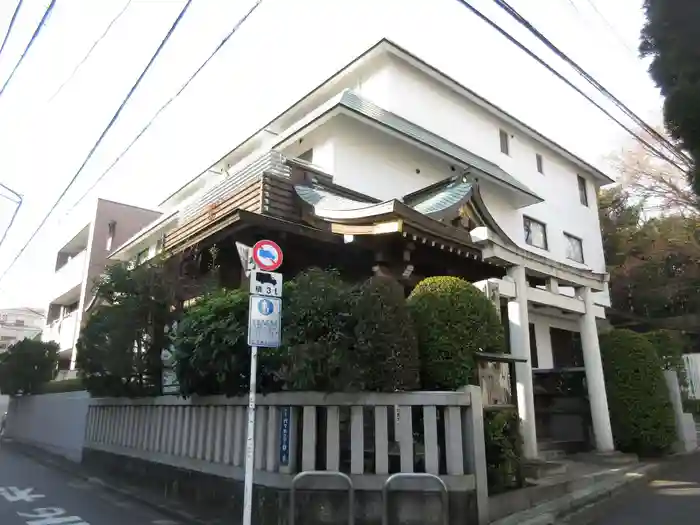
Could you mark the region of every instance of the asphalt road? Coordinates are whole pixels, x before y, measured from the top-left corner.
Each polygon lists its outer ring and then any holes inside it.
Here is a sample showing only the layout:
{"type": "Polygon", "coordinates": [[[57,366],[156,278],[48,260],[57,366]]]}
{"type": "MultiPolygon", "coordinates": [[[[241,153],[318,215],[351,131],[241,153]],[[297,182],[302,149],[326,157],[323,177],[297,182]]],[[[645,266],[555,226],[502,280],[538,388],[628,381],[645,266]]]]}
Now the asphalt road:
{"type": "Polygon", "coordinates": [[[695,453],[680,460],[676,459],[669,465],[665,467],[648,483],[614,498],[607,502],[597,515],[601,516],[594,525],[696,525],[700,523],[700,453],[695,453]]]}
{"type": "Polygon", "coordinates": [[[182,525],[171,518],[161,515],[153,509],[138,504],[100,486],[42,465],[23,455],[0,446],[0,525],[182,525]]]}

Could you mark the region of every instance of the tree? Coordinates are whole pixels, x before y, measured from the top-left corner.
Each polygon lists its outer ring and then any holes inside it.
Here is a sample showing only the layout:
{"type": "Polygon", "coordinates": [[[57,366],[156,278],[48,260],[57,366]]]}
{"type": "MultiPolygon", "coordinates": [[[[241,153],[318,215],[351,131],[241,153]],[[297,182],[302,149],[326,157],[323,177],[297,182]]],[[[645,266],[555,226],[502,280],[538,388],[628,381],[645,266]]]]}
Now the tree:
{"type": "Polygon", "coordinates": [[[618,185],[601,192],[599,200],[600,221],[605,255],[610,277],[610,291],[614,315],[633,316],[650,327],[697,330],[697,317],[700,313],[700,301],[696,292],[700,289],[700,269],[696,263],[700,258],[700,237],[697,232],[700,225],[700,201],[685,181],[684,174],[671,164],[638,144],[632,144],[611,159],[620,176],[618,185]]]}
{"type": "Polygon", "coordinates": [[[7,351],[0,355],[0,392],[5,395],[31,394],[38,393],[43,385],[54,378],[57,370],[59,346],[56,342],[43,342],[30,339],[24,339],[10,346],[7,351]]]}
{"type": "Polygon", "coordinates": [[[282,351],[286,362],[280,371],[280,375],[290,390],[344,391],[359,390],[359,371],[350,366],[350,354],[354,347],[354,330],[356,322],[352,313],[357,300],[356,288],[343,281],[337,271],[311,268],[297,276],[284,286],[285,306],[282,313],[282,351]]]}
{"type": "MultiPolygon", "coordinates": [[[[644,130],[637,130],[637,134],[656,147],[657,151],[653,151],[637,140],[631,140],[618,152],[611,154],[608,159],[611,165],[618,174],[619,188],[647,215],[670,214],[688,216],[700,214],[700,200],[688,183],[686,174],[657,153],[664,148],[657,139],[644,130]]],[[[666,131],[658,125],[656,131],[666,137],[666,131]]]]}
{"type": "Polygon", "coordinates": [[[77,342],[77,364],[79,373],[88,391],[97,396],[133,396],[155,395],[160,392],[161,374],[161,351],[170,345],[164,328],[174,320],[174,307],[173,282],[169,277],[164,264],[155,261],[133,268],[126,264],[117,264],[108,268],[95,287],[96,305],[91,312],[77,342]]]}
{"type": "Polygon", "coordinates": [[[652,78],[665,98],[664,115],[667,127],[672,137],[679,141],[680,145],[691,154],[694,161],[688,177],[695,193],[700,195],[700,174],[697,169],[700,158],[700,61],[698,56],[696,32],[700,22],[700,8],[695,0],[645,0],[644,5],[647,21],[641,35],[640,51],[643,57],[653,57],[649,70],[652,78]]]}
{"type": "Polygon", "coordinates": [[[669,451],[675,439],[674,417],[668,390],[663,375],[663,361],[657,354],[653,345],[642,335],[629,330],[617,329],[602,335],[600,339],[601,354],[604,371],[606,389],[616,447],[623,452],[632,452],[644,456],[656,456],[669,451]]]}
{"type": "Polygon", "coordinates": [[[501,353],[506,350],[504,330],[499,314],[485,294],[468,282],[456,277],[446,276],[424,278],[413,290],[407,302],[416,330],[421,358],[421,379],[423,388],[430,390],[454,390],[474,383],[475,353],[479,351],[501,353]]]}
{"type": "Polygon", "coordinates": [[[355,317],[357,324],[355,328],[355,349],[350,356],[356,369],[362,373],[362,390],[390,392],[402,390],[416,390],[420,388],[420,360],[417,340],[412,321],[406,305],[403,288],[393,277],[383,276],[373,276],[362,285],[355,308],[355,317]]]}

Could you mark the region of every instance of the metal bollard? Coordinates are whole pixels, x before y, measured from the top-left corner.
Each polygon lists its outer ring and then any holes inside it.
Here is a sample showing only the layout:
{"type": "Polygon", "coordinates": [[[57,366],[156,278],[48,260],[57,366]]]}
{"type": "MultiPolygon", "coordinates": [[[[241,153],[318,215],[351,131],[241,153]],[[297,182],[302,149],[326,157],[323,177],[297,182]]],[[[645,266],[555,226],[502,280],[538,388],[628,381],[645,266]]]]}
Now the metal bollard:
{"type": "Polygon", "coordinates": [[[445,483],[439,476],[428,473],[395,473],[387,478],[382,488],[382,525],[389,525],[389,510],[388,499],[390,486],[395,480],[410,478],[418,479],[420,478],[433,480],[439,485],[441,494],[442,506],[442,525],[449,525],[449,496],[447,487],[445,483]]]}
{"type": "Polygon", "coordinates": [[[292,480],[290,488],[290,497],[289,508],[288,525],[294,525],[296,514],[296,486],[298,482],[307,477],[334,477],[344,480],[348,487],[348,525],[354,525],[354,505],[355,501],[354,486],[350,477],[342,472],[330,471],[304,471],[297,474],[292,480]]]}

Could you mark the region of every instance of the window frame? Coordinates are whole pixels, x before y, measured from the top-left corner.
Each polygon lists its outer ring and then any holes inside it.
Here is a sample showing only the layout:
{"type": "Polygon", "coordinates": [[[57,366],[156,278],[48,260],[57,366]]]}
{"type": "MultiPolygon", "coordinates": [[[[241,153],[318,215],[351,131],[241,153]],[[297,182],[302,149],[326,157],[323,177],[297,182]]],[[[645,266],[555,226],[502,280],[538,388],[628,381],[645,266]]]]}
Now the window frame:
{"type": "Polygon", "coordinates": [[[547,251],[549,251],[547,227],[546,223],[523,214],[523,231],[526,244],[535,248],[547,251]],[[528,241],[527,232],[525,228],[527,222],[536,224],[542,226],[544,235],[543,234],[544,242],[544,247],[541,247],[528,241]]]}
{"type": "Polygon", "coordinates": [[[589,207],[588,184],[587,180],[579,174],[577,174],[577,185],[580,204],[589,207]]]}
{"type": "Polygon", "coordinates": [[[501,153],[510,156],[510,135],[506,130],[499,128],[499,135],[500,149],[501,153]]]}
{"type": "Polygon", "coordinates": [[[570,260],[580,264],[585,264],[585,257],[583,244],[583,240],[582,238],[564,231],[563,234],[567,243],[566,246],[566,251],[565,256],[567,260],[570,260]],[[569,256],[569,241],[571,240],[578,241],[579,247],[580,245],[581,260],[578,260],[569,256]]]}

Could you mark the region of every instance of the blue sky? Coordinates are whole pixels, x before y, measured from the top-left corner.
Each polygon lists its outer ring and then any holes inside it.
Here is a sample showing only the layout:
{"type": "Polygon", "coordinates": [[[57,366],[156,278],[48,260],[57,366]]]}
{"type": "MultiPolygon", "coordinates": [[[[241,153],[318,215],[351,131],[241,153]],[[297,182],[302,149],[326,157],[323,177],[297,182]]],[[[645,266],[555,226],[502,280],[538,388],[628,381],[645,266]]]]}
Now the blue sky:
{"type": "MultiPolygon", "coordinates": [[[[267,0],[182,95],[161,116],[101,183],[79,200],[160,107],[182,85],[254,1],[195,0],[178,29],[65,200],[51,220],[0,283],[0,306],[46,307],[46,291],[57,248],[78,230],[96,196],[154,208],[167,195],[210,165],[255,130],[381,37],[387,36],[596,165],[605,168],[604,155],[625,145],[625,133],[597,110],[453,0],[267,0]]],[[[186,0],[58,0],[48,23],[0,100],[0,181],[24,195],[24,205],[0,253],[0,271],[4,271],[71,178],[184,5],[186,0]],[[129,3],[122,17],[58,96],[51,98],[113,18],[129,3]]],[[[510,4],[649,123],[659,122],[661,100],[635,50],[643,18],[640,0],[605,2],[598,0],[511,0],[510,4]]],[[[4,83],[50,1],[25,0],[14,30],[0,58],[0,82],[4,83]]],[[[489,15],[573,80],[576,76],[490,0],[472,0],[473,5],[489,15]]],[[[4,34],[16,2],[0,1],[0,36],[4,34]]],[[[10,203],[0,199],[0,228],[4,228],[13,210],[10,203]]],[[[593,94],[581,79],[575,82],[593,94]]]]}

